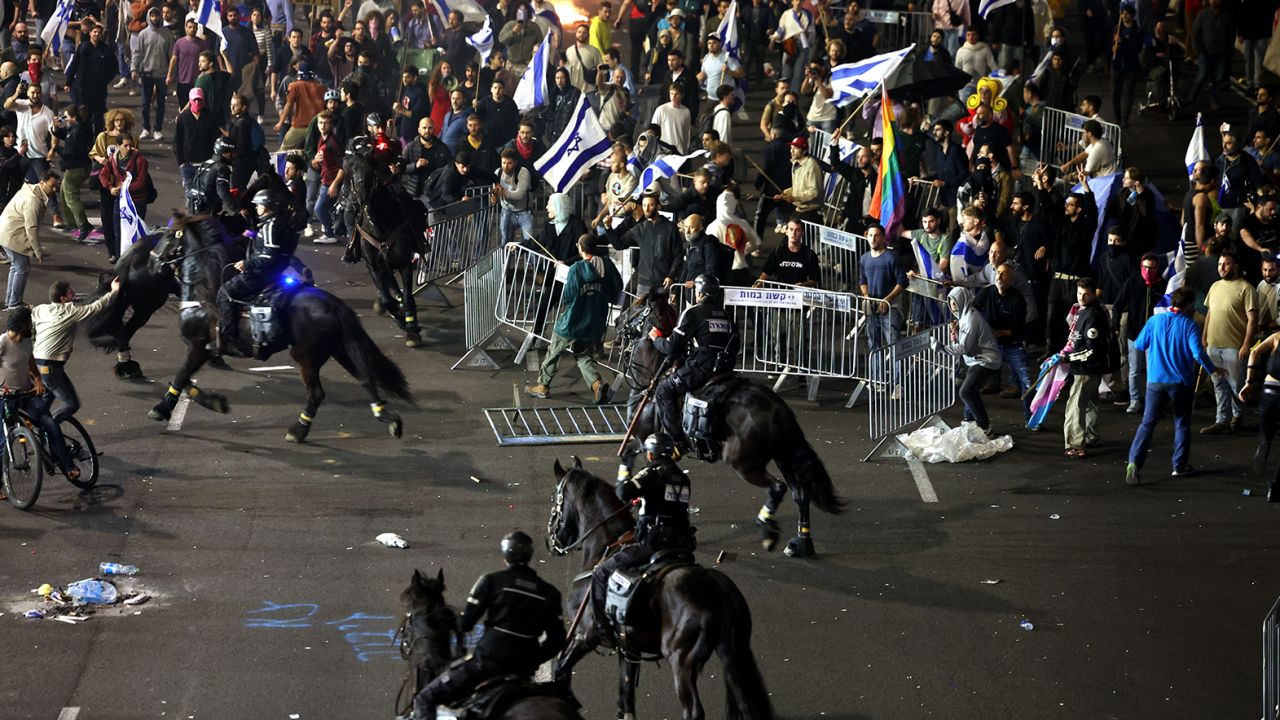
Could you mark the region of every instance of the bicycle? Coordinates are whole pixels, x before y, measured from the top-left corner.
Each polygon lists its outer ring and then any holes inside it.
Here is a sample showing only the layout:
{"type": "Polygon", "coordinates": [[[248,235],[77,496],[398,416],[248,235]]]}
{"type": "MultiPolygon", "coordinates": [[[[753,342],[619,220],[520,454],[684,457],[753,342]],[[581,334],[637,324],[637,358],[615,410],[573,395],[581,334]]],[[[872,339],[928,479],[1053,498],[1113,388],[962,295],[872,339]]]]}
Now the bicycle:
{"type": "MultiPolygon", "coordinates": [[[[21,406],[21,400],[34,395],[31,391],[18,392],[0,391],[0,402],[3,406],[3,450],[0,454],[0,479],[11,503],[19,509],[26,510],[33,506],[40,492],[45,475],[61,472],[57,467],[46,435],[21,406]]],[[[79,466],[80,476],[75,479],[67,477],[68,482],[83,490],[92,489],[98,481],[100,468],[99,455],[90,436],[82,424],[73,417],[69,416],[57,421],[63,433],[69,456],[79,466]]]]}

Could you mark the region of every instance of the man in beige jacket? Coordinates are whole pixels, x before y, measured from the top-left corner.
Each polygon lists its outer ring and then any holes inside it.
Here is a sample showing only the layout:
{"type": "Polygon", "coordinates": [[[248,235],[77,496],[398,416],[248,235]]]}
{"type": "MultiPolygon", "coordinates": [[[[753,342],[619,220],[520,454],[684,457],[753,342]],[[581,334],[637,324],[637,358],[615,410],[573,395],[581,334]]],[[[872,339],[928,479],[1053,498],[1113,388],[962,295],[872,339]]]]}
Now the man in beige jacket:
{"type": "Polygon", "coordinates": [[[79,323],[105,310],[119,292],[120,282],[118,277],[112,280],[110,291],[97,300],[87,305],[74,305],[75,292],[68,280],[54,281],[49,290],[49,303],[36,306],[31,312],[34,333],[33,356],[43,383],[62,404],[53,415],[55,421],[74,415],[80,407],[77,391],[65,371],[65,366],[72,352],[74,338],[79,323]]]}
{"type": "Polygon", "coordinates": [[[61,175],[47,170],[36,184],[26,184],[19,190],[0,214],[0,247],[4,248],[10,263],[5,299],[5,309],[11,309],[22,304],[31,258],[40,263],[44,256],[38,237],[39,224],[47,209],[48,199],[57,195],[61,175]]]}

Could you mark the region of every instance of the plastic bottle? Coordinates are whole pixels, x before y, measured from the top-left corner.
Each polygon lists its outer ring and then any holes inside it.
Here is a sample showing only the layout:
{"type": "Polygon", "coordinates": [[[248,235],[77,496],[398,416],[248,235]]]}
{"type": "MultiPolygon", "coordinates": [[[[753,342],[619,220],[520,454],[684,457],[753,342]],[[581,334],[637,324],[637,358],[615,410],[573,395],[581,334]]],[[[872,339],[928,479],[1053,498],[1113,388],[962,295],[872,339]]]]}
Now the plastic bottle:
{"type": "Polygon", "coordinates": [[[139,571],[137,567],[132,565],[124,565],[119,563],[109,562],[104,562],[100,564],[100,572],[104,575],[127,575],[129,576],[136,575],[139,571]]]}
{"type": "Polygon", "coordinates": [[[1020,623],[1021,628],[1026,631],[1031,631],[1035,628],[1031,621],[1024,619],[1020,623]]]}
{"type": "Polygon", "coordinates": [[[118,598],[118,593],[114,585],[109,582],[90,579],[86,579],[68,585],[67,590],[68,595],[76,602],[90,604],[114,604],[118,598]]]}

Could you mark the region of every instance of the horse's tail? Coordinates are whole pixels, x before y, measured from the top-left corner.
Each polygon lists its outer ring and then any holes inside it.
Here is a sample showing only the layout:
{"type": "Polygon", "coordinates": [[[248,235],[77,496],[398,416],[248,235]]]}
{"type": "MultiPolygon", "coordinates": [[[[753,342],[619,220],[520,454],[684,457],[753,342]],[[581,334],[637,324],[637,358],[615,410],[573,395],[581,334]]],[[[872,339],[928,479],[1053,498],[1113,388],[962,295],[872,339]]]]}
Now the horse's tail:
{"type": "Polygon", "coordinates": [[[720,582],[725,600],[723,610],[720,640],[717,650],[724,667],[726,694],[736,701],[743,716],[749,720],[773,720],[775,716],[771,701],[750,645],[752,626],[750,611],[746,601],[740,591],[727,576],[721,576],[720,582]]]}
{"type": "Polygon", "coordinates": [[[788,457],[778,464],[789,484],[799,488],[812,503],[822,511],[833,514],[842,513],[846,502],[837,495],[833,483],[825,465],[799,429],[797,424],[797,435],[788,445],[791,449],[788,457]]]}
{"type": "Polygon", "coordinates": [[[416,404],[402,370],[389,358],[380,349],[367,333],[357,315],[348,305],[340,301],[336,303],[340,323],[342,327],[342,344],[359,377],[367,378],[392,396],[403,400],[411,404],[416,404]]]}

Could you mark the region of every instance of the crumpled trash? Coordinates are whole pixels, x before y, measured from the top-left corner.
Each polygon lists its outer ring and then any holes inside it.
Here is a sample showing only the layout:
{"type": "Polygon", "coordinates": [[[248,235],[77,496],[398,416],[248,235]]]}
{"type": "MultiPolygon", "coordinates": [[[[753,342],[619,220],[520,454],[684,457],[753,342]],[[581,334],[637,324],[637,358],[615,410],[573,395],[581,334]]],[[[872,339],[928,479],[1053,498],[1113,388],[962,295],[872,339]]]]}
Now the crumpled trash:
{"type": "Polygon", "coordinates": [[[69,584],[67,588],[67,593],[75,602],[89,604],[101,604],[108,605],[116,603],[119,596],[115,585],[109,582],[95,579],[86,579],[69,584]]]}
{"type": "Polygon", "coordinates": [[[998,453],[1010,450],[1013,446],[1012,436],[1004,435],[991,440],[973,423],[967,422],[956,428],[930,426],[905,435],[898,435],[897,439],[915,458],[927,463],[948,462],[952,463],[989,458],[998,453]]]}
{"type": "Polygon", "coordinates": [[[377,541],[385,546],[395,548],[407,548],[408,544],[406,540],[397,534],[393,533],[382,533],[375,538],[377,541]]]}

